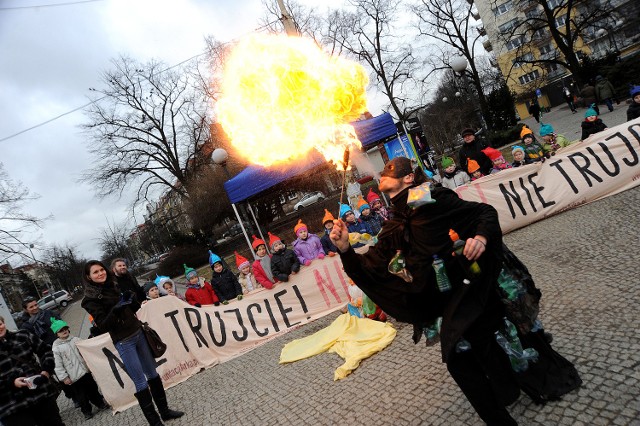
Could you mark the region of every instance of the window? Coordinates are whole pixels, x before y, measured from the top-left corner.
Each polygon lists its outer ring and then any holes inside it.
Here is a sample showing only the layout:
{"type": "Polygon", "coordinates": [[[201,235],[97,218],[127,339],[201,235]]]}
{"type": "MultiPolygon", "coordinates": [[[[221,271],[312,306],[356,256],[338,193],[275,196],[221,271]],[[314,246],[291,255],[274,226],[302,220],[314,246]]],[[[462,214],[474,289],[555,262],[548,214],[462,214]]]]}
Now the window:
{"type": "Polygon", "coordinates": [[[561,27],[565,25],[567,21],[567,15],[565,14],[555,19],[555,27],[557,28],[561,27]]]}
{"type": "Polygon", "coordinates": [[[534,59],[533,54],[529,53],[526,54],[516,58],[513,60],[513,64],[514,68],[518,68],[522,66],[523,64],[522,62],[530,61],[534,59]]]}
{"type": "Polygon", "coordinates": [[[547,5],[550,9],[554,9],[561,5],[561,3],[564,1],[562,0],[549,0],[547,1],[547,5]]]}
{"type": "Polygon", "coordinates": [[[524,43],[523,36],[519,36],[509,41],[506,45],[507,49],[510,50],[516,49],[524,43]]]}
{"type": "Polygon", "coordinates": [[[509,21],[503,24],[498,27],[500,32],[502,33],[506,33],[510,31],[515,27],[518,25],[519,21],[517,18],[509,21]]]}
{"type": "Polygon", "coordinates": [[[539,76],[539,70],[535,70],[531,72],[526,74],[519,77],[520,84],[526,84],[535,80],[540,77],[539,76]]]}
{"type": "Polygon", "coordinates": [[[548,34],[545,28],[539,28],[533,32],[532,37],[533,40],[539,40],[545,38],[548,34]]]}
{"type": "Polygon", "coordinates": [[[539,49],[541,55],[546,55],[552,52],[553,50],[551,44],[546,44],[548,45],[541,46],[539,49]]]}
{"type": "Polygon", "coordinates": [[[509,11],[512,7],[512,1],[508,1],[498,6],[493,10],[496,17],[501,15],[509,11]]]}

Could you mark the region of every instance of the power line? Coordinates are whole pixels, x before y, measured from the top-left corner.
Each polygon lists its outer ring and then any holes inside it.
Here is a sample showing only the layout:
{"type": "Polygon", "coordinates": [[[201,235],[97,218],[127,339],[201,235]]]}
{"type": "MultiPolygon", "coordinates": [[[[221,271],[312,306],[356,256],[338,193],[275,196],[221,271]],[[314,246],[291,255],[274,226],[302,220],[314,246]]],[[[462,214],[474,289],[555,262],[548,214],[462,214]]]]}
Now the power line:
{"type": "MultiPolygon", "coordinates": [[[[85,108],[107,97],[107,95],[105,95],[88,103],[78,107],[45,121],[5,137],[0,138],[0,142],[6,141],[29,131],[45,125],[77,111],[85,108]]],[[[156,75],[160,74],[181,65],[205,54],[206,52],[201,53],[191,57],[165,69],[155,74],[156,75]]],[[[253,30],[255,32],[265,29],[272,24],[279,21],[277,20],[265,24],[253,30]]],[[[228,42],[222,43],[222,45],[231,44],[238,39],[234,39],[228,42]]],[[[101,0],[86,0],[89,1],[103,1],[101,0]]]]}
{"type": "Polygon", "coordinates": [[[94,2],[103,1],[105,0],[80,0],[82,1],[68,2],[64,3],[48,4],[37,5],[27,6],[5,7],[1,7],[0,10],[9,10],[28,9],[45,8],[49,7],[53,7],[73,5],[94,2]]]}

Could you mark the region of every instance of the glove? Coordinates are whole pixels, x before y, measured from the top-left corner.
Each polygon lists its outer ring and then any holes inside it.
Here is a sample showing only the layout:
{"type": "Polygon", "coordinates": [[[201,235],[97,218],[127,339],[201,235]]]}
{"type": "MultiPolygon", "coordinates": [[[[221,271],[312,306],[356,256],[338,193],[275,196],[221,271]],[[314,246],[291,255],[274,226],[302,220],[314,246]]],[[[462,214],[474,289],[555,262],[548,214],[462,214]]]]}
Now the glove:
{"type": "Polygon", "coordinates": [[[223,305],[227,305],[230,303],[226,300],[222,302],[223,305]]]}
{"type": "Polygon", "coordinates": [[[309,266],[311,264],[311,260],[305,260],[304,264],[305,266],[309,266]]]}
{"type": "Polygon", "coordinates": [[[44,384],[48,382],[48,381],[47,377],[46,377],[42,375],[39,376],[33,380],[33,384],[36,386],[39,386],[44,384]]]}
{"type": "Polygon", "coordinates": [[[220,304],[220,302],[216,302],[215,301],[214,306],[219,306],[220,304]]]}
{"type": "Polygon", "coordinates": [[[118,314],[122,312],[125,308],[126,306],[127,305],[120,302],[119,302],[112,308],[112,312],[118,314]]]}
{"type": "Polygon", "coordinates": [[[239,301],[243,299],[243,295],[241,294],[240,293],[237,297],[237,301],[238,299],[239,301]]]}
{"type": "Polygon", "coordinates": [[[329,251],[328,254],[329,257],[333,257],[337,254],[335,252],[331,251],[329,251]]]}
{"type": "Polygon", "coordinates": [[[130,301],[133,299],[134,293],[134,292],[130,290],[126,290],[126,291],[122,293],[121,298],[122,301],[130,301]]]}
{"type": "Polygon", "coordinates": [[[324,253],[320,253],[317,257],[319,259],[324,259],[325,256],[324,253]]]}
{"type": "Polygon", "coordinates": [[[193,306],[199,307],[197,308],[201,307],[201,304],[200,303],[197,303],[193,306]]]}

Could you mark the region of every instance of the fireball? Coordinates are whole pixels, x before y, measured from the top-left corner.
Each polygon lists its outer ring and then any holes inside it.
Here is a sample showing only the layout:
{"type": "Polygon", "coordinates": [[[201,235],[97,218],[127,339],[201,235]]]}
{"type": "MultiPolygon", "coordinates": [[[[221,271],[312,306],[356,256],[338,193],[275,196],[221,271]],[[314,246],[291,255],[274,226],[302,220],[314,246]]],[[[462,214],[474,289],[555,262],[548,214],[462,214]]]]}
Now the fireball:
{"type": "Polygon", "coordinates": [[[352,126],[347,123],[355,120],[367,109],[366,92],[368,77],[363,67],[355,62],[327,55],[311,40],[299,37],[255,35],[242,40],[234,49],[225,65],[221,97],[217,104],[217,118],[238,152],[252,163],[268,166],[301,158],[314,148],[335,165],[341,164],[345,150],[361,146],[352,126]]]}

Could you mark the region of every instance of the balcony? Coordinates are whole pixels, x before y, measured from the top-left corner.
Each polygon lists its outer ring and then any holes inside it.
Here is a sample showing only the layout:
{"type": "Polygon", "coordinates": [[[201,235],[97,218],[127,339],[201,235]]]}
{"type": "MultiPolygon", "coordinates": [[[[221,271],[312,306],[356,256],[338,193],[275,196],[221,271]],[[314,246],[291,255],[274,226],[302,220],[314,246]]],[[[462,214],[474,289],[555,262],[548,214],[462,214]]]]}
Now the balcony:
{"type": "Polygon", "coordinates": [[[484,48],[487,52],[491,52],[493,49],[491,42],[487,39],[482,42],[482,44],[484,48]]]}

